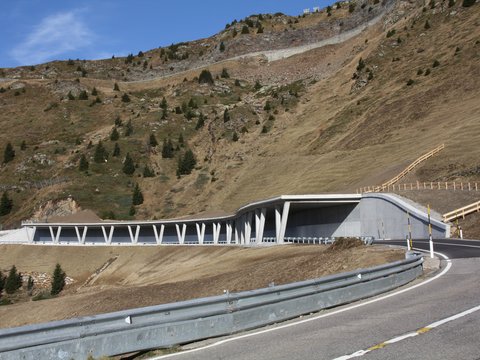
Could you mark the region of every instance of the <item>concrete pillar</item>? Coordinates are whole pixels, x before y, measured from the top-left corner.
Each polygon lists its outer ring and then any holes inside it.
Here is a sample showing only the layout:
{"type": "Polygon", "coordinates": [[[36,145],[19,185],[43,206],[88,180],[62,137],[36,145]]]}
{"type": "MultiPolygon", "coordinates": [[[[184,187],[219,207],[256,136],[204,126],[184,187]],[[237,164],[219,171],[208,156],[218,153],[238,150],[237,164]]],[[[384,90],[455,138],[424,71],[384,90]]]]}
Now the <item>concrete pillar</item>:
{"type": "Polygon", "coordinates": [[[36,231],[36,226],[32,226],[34,227],[27,227],[25,228],[26,230],[28,241],[30,243],[34,243],[34,239],[36,231]]]}
{"type": "Polygon", "coordinates": [[[198,239],[198,243],[201,245],[204,244],[204,240],[205,230],[206,226],[205,223],[200,223],[202,224],[196,223],[196,227],[198,239]]]}
{"type": "Polygon", "coordinates": [[[235,242],[237,245],[240,244],[239,224],[240,220],[240,219],[236,218],[238,219],[235,219],[234,227],[235,233],[235,242]]]}
{"type": "Polygon", "coordinates": [[[226,240],[227,244],[231,244],[232,242],[232,221],[228,220],[226,224],[226,240]]]}
{"type": "Polygon", "coordinates": [[[130,237],[132,244],[136,244],[138,243],[138,239],[140,230],[140,226],[138,225],[136,226],[135,233],[133,233],[131,225],[128,225],[128,229],[129,231],[130,237]]]}
{"type": "Polygon", "coordinates": [[[60,225],[57,229],[56,233],[55,234],[52,226],[49,226],[49,228],[53,243],[56,244],[60,243],[59,242],[59,238],[61,233],[62,228],[60,225]]]}
{"type": "Polygon", "coordinates": [[[257,245],[262,243],[263,241],[263,237],[265,224],[266,214],[266,208],[261,208],[263,209],[256,209],[255,212],[255,225],[256,239],[256,243],[257,245]]]}
{"type": "Polygon", "coordinates": [[[107,244],[111,244],[114,230],[114,226],[111,226],[110,229],[109,233],[107,236],[106,227],[104,226],[102,226],[102,230],[104,237],[105,241],[107,244]]]}
{"type": "Polygon", "coordinates": [[[251,241],[252,225],[252,218],[253,214],[254,213],[250,212],[245,215],[245,225],[244,229],[245,233],[245,243],[248,245],[250,245],[251,241]]]}
{"type": "Polygon", "coordinates": [[[185,240],[186,228],[186,224],[181,224],[182,228],[180,231],[180,224],[176,224],[177,236],[178,236],[179,244],[183,245],[185,240]]]}
{"type": "Polygon", "coordinates": [[[83,227],[83,231],[81,235],[80,232],[80,231],[78,226],[75,226],[75,229],[77,237],[79,244],[85,244],[86,235],[87,233],[88,227],[86,226],[83,227]]]}
{"type": "Polygon", "coordinates": [[[283,244],[286,230],[287,223],[289,212],[290,206],[290,202],[285,202],[283,206],[283,210],[280,205],[275,206],[276,228],[276,242],[279,244],[283,244]]]}
{"type": "Polygon", "coordinates": [[[245,214],[241,216],[240,224],[239,228],[240,236],[240,242],[243,246],[245,243],[245,230],[246,216],[245,214]]]}
{"type": "Polygon", "coordinates": [[[213,240],[214,244],[218,244],[220,235],[221,228],[221,224],[220,222],[218,223],[213,223],[213,240]]]}
{"type": "Polygon", "coordinates": [[[163,241],[163,237],[164,231],[165,226],[163,225],[164,224],[160,225],[160,231],[159,233],[156,225],[152,225],[153,227],[155,237],[156,241],[156,243],[160,245],[163,241]]]}

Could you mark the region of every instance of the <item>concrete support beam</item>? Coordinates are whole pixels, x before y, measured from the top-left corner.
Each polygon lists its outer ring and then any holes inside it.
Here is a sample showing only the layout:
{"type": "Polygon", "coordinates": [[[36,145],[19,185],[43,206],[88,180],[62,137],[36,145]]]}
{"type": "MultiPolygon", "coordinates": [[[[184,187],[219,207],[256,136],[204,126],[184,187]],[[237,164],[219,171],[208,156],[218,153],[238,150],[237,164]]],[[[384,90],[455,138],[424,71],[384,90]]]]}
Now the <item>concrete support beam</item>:
{"type": "Polygon", "coordinates": [[[263,237],[265,225],[266,215],[266,208],[262,208],[260,209],[256,209],[255,212],[255,226],[256,244],[261,244],[263,241],[263,237]]]}
{"type": "Polygon", "coordinates": [[[196,227],[198,239],[198,243],[201,245],[205,244],[204,243],[204,239],[206,226],[205,223],[200,223],[202,224],[196,223],[196,227]]]}
{"type": "Polygon", "coordinates": [[[233,234],[232,225],[232,221],[227,221],[226,226],[226,240],[227,244],[231,244],[232,242],[232,232],[233,234]]]}
{"type": "Polygon", "coordinates": [[[131,241],[133,244],[137,244],[138,243],[138,239],[140,230],[140,226],[138,225],[136,226],[135,233],[133,233],[131,224],[130,226],[129,224],[128,228],[130,236],[131,241]]]}
{"type": "Polygon", "coordinates": [[[220,222],[218,223],[213,223],[213,240],[214,244],[218,244],[219,243],[219,239],[221,230],[221,224],[220,222]]]}
{"type": "Polygon", "coordinates": [[[185,240],[186,230],[186,224],[181,224],[181,230],[180,228],[180,224],[176,224],[176,229],[179,242],[180,245],[183,245],[185,240]]]}
{"type": "Polygon", "coordinates": [[[162,223],[162,225],[160,225],[160,233],[156,225],[152,225],[153,228],[156,241],[157,244],[161,245],[163,241],[163,236],[165,227],[162,223]]]}
{"type": "Polygon", "coordinates": [[[29,243],[34,243],[34,241],[36,230],[36,226],[32,226],[34,227],[25,227],[28,240],[29,243]]]}
{"type": "Polygon", "coordinates": [[[240,221],[239,227],[240,239],[240,244],[244,245],[245,243],[245,228],[246,216],[245,214],[241,216],[240,221]]]}
{"type": "Polygon", "coordinates": [[[251,241],[252,225],[252,220],[253,214],[254,213],[250,212],[245,215],[245,225],[244,229],[245,233],[245,244],[250,245],[251,241]]]}
{"type": "Polygon", "coordinates": [[[235,244],[240,244],[240,240],[239,225],[240,219],[236,218],[238,219],[235,219],[234,228],[234,234],[235,244]]]}
{"type": "Polygon", "coordinates": [[[80,234],[80,231],[78,226],[75,226],[75,229],[77,237],[79,244],[85,244],[85,241],[88,228],[89,227],[85,226],[83,228],[82,234],[80,234]]]}
{"type": "Polygon", "coordinates": [[[114,226],[111,226],[109,232],[107,236],[106,226],[102,226],[102,230],[106,244],[111,244],[114,230],[114,226]]]}
{"type": "Polygon", "coordinates": [[[59,243],[59,239],[61,232],[62,228],[61,226],[57,227],[57,230],[55,234],[52,226],[49,226],[49,228],[52,240],[54,244],[58,244],[59,243]]]}
{"type": "Polygon", "coordinates": [[[283,244],[285,235],[288,217],[290,206],[290,202],[285,202],[283,206],[283,210],[279,204],[275,208],[276,238],[276,242],[279,244],[283,244]]]}

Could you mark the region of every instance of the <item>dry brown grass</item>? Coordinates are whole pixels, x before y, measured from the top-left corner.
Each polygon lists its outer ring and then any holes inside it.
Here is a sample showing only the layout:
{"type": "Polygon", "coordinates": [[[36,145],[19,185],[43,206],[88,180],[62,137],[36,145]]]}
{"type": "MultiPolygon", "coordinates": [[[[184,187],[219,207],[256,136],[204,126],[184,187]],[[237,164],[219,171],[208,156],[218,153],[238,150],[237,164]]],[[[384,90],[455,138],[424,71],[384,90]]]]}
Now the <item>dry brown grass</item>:
{"type": "Polygon", "coordinates": [[[0,264],[4,270],[15,264],[20,273],[34,271],[51,273],[56,263],[60,263],[68,275],[77,281],[63,292],[59,298],[33,302],[31,301],[0,307],[0,327],[6,327],[93,314],[222,294],[224,289],[233,292],[265,287],[272,283],[281,284],[319,277],[330,274],[383,264],[404,258],[403,251],[364,246],[326,251],[326,246],[283,246],[252,248],[225,247],[101,247],[18,246],[2,245],[0,249],[0,264]],[[118,257],[108,268],[87,285],[80,288],[87,278],[109,260],[118,257]]]}

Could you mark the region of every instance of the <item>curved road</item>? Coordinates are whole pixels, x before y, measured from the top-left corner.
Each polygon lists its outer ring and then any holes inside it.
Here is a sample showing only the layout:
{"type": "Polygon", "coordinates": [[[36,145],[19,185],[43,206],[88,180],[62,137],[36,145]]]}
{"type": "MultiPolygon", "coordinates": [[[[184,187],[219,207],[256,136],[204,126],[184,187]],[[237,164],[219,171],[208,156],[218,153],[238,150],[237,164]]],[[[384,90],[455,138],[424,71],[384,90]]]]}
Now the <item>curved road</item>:
{"type": "MultiPolygon", "coordinates": [[[[408,286],[385,295],[325,311],[296,320],[234,336],[191,345],[191,350],[155,358],[196,359],[235,359],[239,360],[256,359],[348,359],[353,358],[376,359],[480,359],[480,241],[450,240],[435,240],[435,251],[443,252],[445,258],[440,271],[433,277],[418,280],[408,286]]],[[[414,248],[428,248],[428,240],[414,241],[414,248]]],[[[380,243],[396,244],[395,240],[380,243]]],[[[398,244],[405,245],[404,240],[398,244]]]]}

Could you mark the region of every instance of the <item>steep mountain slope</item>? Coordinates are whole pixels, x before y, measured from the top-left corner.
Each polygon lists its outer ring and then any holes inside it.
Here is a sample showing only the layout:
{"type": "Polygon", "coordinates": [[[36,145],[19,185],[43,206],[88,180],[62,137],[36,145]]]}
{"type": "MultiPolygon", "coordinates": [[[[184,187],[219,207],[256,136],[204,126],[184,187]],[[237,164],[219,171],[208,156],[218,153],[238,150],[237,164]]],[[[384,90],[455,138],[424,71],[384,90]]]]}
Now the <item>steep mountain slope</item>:
{"type": "Polygon", "coordinates": [[[0,144],[12,143],[17,156],[0,168],[0,183],[14,202],[13,212],[0,220],[8,227],[29,216],[45,201],[63,199],[70,195],[83,207],[93,209],[103,217],[129,218],[133,187],[138,182],[144,194],[145,202],[135,208],[137,218],[159,218],[231,211],[246,202],[283,193],[314,193],[336,191],[353,191],[360,185],[373,185],[387,179],[407,163],[441,143],[446,143],[446,151],[422,165],[411,177],[426,181],[455,180],[480,181],[477,146],[480,134],[478,93],[480,89],[480,6],[465,8],[460,4],[432,3],[425,8],[422,3],[400,1],[385,4],[358,2],[351,13],[345,3],[338,9],[298,18],[276,15],[258,15],[231,25],[223,32],[209,39],[151,51],[126,58],[91,62],[75,61],[51,63],[34,67],[3,70],[4,82],[0,83],[1,125],[0,144]],[[358,35],[343,42],[318,48],[281,60],[268,62],[264,56],[235,57],[260,50],[259,43],[265,50],[304,45],[360,26],[384,12],[385,16],[358,35]],[[177,161],[188,148],[193,150],[198,162],[191,174],[176,177],[177,161]],[[109,153],[108,160],[96,163],[93,155],[100,139],[109,153]],[[137,167],[133,175],[123,174],[122,168],[127,151],[137,167]],[[213,74],[214,84],[198,84],[203,65],[213,74]],[[172,159],[162,158],[162,143],[170,138],[174,149],[172,159]],[[90,164],[88,172],[78,171],[78,162],[85,154],[90,164]],[[154,177],[142,177],[145,164],[154,170],[154,177]],[[120,145],[120,156],[112,157],[115,141],[120,145]],[[118,140],[109,140],[115,126],[120,135],[118,140]],[[84,89],[89,94],[89,100],[77,100],[84,89]],[[149,139],[152,133],[160,145],[151,146],[149,139]],[[49,178],[57,179],[56,184],[40,183],[49,178]],[[250,33],[241,35],[244,24],[250,33]],[[27,149],[20,149],[23,140],[27,149]]]}

